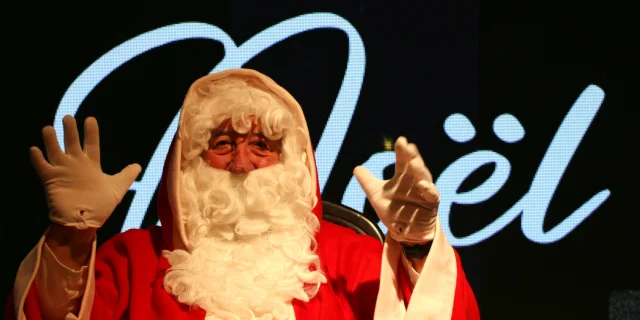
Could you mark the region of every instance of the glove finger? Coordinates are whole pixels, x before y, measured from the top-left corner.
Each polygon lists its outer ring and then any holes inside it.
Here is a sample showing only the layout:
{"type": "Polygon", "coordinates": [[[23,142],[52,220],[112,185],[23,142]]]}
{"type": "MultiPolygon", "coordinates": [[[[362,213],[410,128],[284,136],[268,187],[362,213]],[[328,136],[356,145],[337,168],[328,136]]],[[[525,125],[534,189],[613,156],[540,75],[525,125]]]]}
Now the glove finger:
{"type": "Polygon", "coordinates": [[[423,159],[419,156],[410,161],[409,166],[409,170],[414,179],[414,184],[421,180],[426,180],[432,183],[433,181],[432,175],[424,163],[423,159]]]}
{"type": "Polygon", "coordinates": [[[39,148],[34,146],[30,148],[30,156],[32,164],[42,181],[46,180],[45,174],[47,170],[48,170],[52,167],[46,160],[42,152],[39,148]]]}
{"type": "Polygon", "coordinates": [[[425,179],[431,182],[433,182],[432,174],[426,165],[416,145],[412,143],[408,145],[408,151],[410,155],[409,163],[414,162],[414,167],[409,169],[416,171],[414,172],[419,175],[419,179],[425,179]]]}
{"type": "Polygon", "coordinates": [[[406,138],[402,137],[401,136],[402,140],[399,138],[396,144],[396,149],[397,159],[401,160],[397,162],[396,169],[402,169],[395,172],[401,173],[405,172],[408,168],[409,163],[416,158],[421,158],[420,154],[417,147],[414,143],[408,143],[406,138]],[[402,163],[401,164],[401,168],[398,168],[398,162],[402,163]]]}
{"type": "Polygon", "coordinates": [[[121,190],[122,194],[118,195],[122,197],[126,193],[141,171],[141,168],[139,164],[131,164],[112,177],[116,180],[115,184],[118,188],[118,190],[121,190]]]}
{"type": "Polygon", "coordinates": [[[46,126],[42,131],[42,135],[47,157],[50,163],[54,165],[59,164],[62,160],[65,155],[64,154],[60,147],[55,130],[52,126],[46,126]]]}
{"type": "Polygon", "coordinates": [[[76,121],[72,116],[67,115],[63,119],[64,136],[65,150],[67,154],[74,155],[79,155],[82,151],[80,144],[79,134],[78,133],[76,121]]]}
{"type": "Polygon", "coordinates": [[[421,158],[421,156],[417,147],[414,143],[409,143],[407,146],[406,150],[407,154],[407,159],[409,162],[416,158],[421,158]]]}
{"type": "Polygon", "coordinates": [[[93,117],[89,117],[85,119],[84,130],[84,151],[90,159],[100,164],[100,153],[99,130],[97,120],[93,117]]]}
{"type": "Polygon", "coordinates": [[[371,200],[371,196],[375,194],[380,188],[381,181],[377,178],[367,169],[363,166],[358,166],[354,169],[353,173],[356,179],[362,188],[369,199],[371,200]]]}
{"type": "Polygon", "coordinates": [[[394,149],[396,156],[395,174],[397,175],[401,174],[406,171],[406,168],[408,161],[406,153],[406,148],[408,143],[405,137],[402,136],[397,139],[395,144],[394,149]]]}

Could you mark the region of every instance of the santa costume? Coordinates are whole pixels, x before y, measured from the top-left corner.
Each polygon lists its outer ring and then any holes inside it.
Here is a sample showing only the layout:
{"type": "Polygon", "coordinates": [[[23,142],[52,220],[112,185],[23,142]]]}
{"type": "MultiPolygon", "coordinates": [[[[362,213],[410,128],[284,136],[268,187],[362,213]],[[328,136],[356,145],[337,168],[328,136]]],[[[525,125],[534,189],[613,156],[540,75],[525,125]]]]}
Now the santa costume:
{"type": "Polygon", "coordinates": [[[158,215],[162,226],[130,230],[114,236],[97,249],[95,239],[89,262],[81,270],[73,270],[63,265],[45,244],[46,233],[19,266],[13,290],[5,311],[5,319],[329,319],[480,319],[474,295],[465,277],[458,254],[448,242],[435,215],[427,232],[430,248],[419,274],[402,252],[403,229],[383,219],[394,233],[386,237],[385,243],[323,220],[315,160],[304,115],[300,106],[290,94],[268,77],[254,70],[234,69],[202,77],[190,87],[181,111],[179,128],[166,159],[158,196],[158,215]],[[193,141],[195,136],[220,124],[214,119],[197,131],[193,127],[203,116],[197,112],[213,112],[221,121],[230,117],[234,127],[250,114],[257,119],[271,117],[272,123],[263,123],[262,131],[287,141],[283,147],[287,157],[280,165],[263,171],[253,182],[239,181],[232,174],[211,172],[199,165],[202,148],[193,141]],[[281,114],[272,101],[257,109],[247,109],[245,113],[232,110],[237,103],[228,103],[220,110],[205,104],[216,84],[238,81],[249,83],[276,97],[274,102],[288,111],[281,114]],[[227,178],[226,187],[247,201],[237,204],[224,189],[201,195],[210,177],[227,178]],[[205,199],[217,199],[228,206],[207,207],[211,212],[203,209],[205,199]],[[269,213],[254,216],[240,214],[269,207],[269,213]],[[286,119],[295,125],[285,130],[279,127],[286,119]],[[294,174],[296,168],[304,171],[305,175],[294,174]],[[80,306],[76,313],[71,312],[73,305],[80,306]],[[259,190],[255,195],[247,190],[259,190]]]}

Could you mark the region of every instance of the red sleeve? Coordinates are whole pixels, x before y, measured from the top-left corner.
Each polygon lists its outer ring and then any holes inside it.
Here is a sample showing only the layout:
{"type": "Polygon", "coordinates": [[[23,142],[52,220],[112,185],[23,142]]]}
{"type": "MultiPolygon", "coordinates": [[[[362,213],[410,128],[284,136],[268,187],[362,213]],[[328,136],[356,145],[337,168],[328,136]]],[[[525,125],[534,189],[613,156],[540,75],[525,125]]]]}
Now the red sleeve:
{"type": "MultiPolygon", "coordinates": [[[[118,254],[116,248],[118,243],[117,239],[112,239],[101,246],[100,251],[96,254],[95,269],[95,291],[94,300],[92,303],[92,319],[112,319],[122,304],[126,302],[127,294],[127,290],[118,290],[117,287],[127,288],[128,279],[126,262],[122,255],[118,254]]],[[[36,286],[33,282],[28,290],[23,309],[26,317],[28,320],[39,320],[43,318],[41,312],[37,296],[36,286]]],[[[16,319],[13,300],[13,289],[5,307],[5,320],[16,319]]]]}
{"type": "Polygon", "coordinates": [[[398,273],[397,277],[400,289],[402,292],[404,298],[404,302],[405,308],[407,308],[412,294],[412,285],[407,272],[402,262],[399,258],[397,267],[398,273]]]}
{"type": "Polygon", "coordinates": [[[9,296],[5,305],[4,315],[4,319],[7,320],[11,319],[15,319],[15,313],[13,307],[13,290],[12,290],[9,295],[9,296]]]}
{"type": "MultiPolygon", "coordinates": [[[[479,320],[480,316],[478,306],[473,292],[466,278],[459,255],[454,249],[456,259],[457,269],[456,287],[452,315],[452,320],[479,320]]],[[[398,278],[399,284],[404,296],[405,307],[407,307],[411,298],[412,286],[407,273],[402,263],[399,259],[398,264],[398,278]]]]}
{"type": "MultiPolygon", "coordinates": [[[[154,237],[161,239],[159,232],[151,232],[147,230],[130,230],[107,241],[99,248],[95,258],[95,271],[94,298],[91,307],[91,319],[120,319],[126,314],[132,314],[130,307],[131,300],[147,300],[147,306],[150,299],[152,289],[149,285],[155,277],[159,250],[155,244],[152,233],[159,233],[154,237]],[[134,286],[140,294],[135,297],[129,295],[134,286]],[[136,281],[132,283],[134,276],[136,281]]],[[[23,310],[28,320],[38,320],[42,318],[35,287],[33,282],[27,294],[23,310]]],[[[12,293],[5,309],[5,319],[15,319],[12,293]]],[[[149,308],[142,307],[141,314],[148,315],[149,308]]]]}
{"type": "Polygon", "coordinates": [[[453,308],[452,319],[457,320],[480,320],[480,315],[479,310],[475,296],[466,278],[458,252],[453,249],[456,257],[457,271],[456,288],[453,308]]]}
{"type": "MultiPolygon", "coordinates": [[[[30,320],[41,320],[42,318],[37,300],[37,295],[35,285],[36,284],[32,284],[27,294],[24,305],[24,310],[26,318],[30,320]]],[[[7,320],[13,320],[17,319],[14,309],[14,295],[12,290],[5,306],[4,319],[7,320]]]]}

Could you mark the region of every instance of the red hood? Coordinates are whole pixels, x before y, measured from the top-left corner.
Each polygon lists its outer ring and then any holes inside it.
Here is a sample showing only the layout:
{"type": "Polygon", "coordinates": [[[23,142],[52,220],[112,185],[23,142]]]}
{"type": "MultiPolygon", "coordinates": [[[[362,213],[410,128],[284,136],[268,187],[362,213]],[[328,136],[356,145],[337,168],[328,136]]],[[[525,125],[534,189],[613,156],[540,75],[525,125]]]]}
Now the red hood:
{"type": "MultiPolygon", "coordinates": [[[[170,250],[177,249],[191,249],[185,234],[184,223],[179,206],[180,171],[182,158],[182,140],[180,136],[180,128],[183,124],[183,113],[181,112],[177,133],[173,141],[165,161],[162,178],[159,186],[158,201],[158,214],[163,228],[163,235],[165,243],[170,250]]],[[[225,71],[205,76],[195,81],[188,91],[182,107],[202,98],[198,88],[208,83],[229,77],[252,78],[260,81],[263,85],[286,102],[298,124],[305,132],[308,138],[309,133],[305,118],[301,108],[297,101],[283,88],[268,77],[254,70],[246,69],[232,69],[225,71]]],[[[316,165],[312,147],[309,142],[307,150],[308,167],[312,177],[317,182],[313,187],[318,199],[317,203],[313,210],[320,221],[322,217],[322,209],[316,165]]]]}

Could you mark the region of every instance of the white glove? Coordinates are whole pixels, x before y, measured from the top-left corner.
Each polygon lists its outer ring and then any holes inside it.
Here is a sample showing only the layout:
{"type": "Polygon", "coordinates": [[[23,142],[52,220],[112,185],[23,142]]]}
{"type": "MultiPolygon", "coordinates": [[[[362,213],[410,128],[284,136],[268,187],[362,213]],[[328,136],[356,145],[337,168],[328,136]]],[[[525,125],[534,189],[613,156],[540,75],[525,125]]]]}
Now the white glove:
{"type": "Polygon", "coordinates": [[[382,181],[373,176],[366,168],[359,166],[355,168],[354,175],[363,189],[379,218],[389,230],[387,234],[400,243],[405,245],[424,244],[432,240],[434,235],[438,207],[440,200],[440,195],[433,182],[432,175],[425,165],[415,144],[408,144],[406,137],[399,137],[395,144],[396,160],[395,173],[392,179],[382,181]]]}
{"type": "Polygon", "coordinates": [[[141,170],[138,164],[129,165],[119,173],[113,176],[102,173],[100,162],[99,132],[97,121],[92,117],[85,120],[84,151],[81,147],[75,119],[69,115],[63,118],[64,132],[64,140],[66,153],[62,151],[58,143],[55,130],[50,126],[45,127],[42,132],[47,155],[49,162],[45,159],[41,150],[35,146],[30,149],[32,162],[45,187],[48,204],[50,209],[49,218],[54,223],[65,226],[72,226],[78,229],[95,228],[101,227],[122,199],[141,170]]]}

